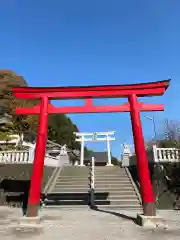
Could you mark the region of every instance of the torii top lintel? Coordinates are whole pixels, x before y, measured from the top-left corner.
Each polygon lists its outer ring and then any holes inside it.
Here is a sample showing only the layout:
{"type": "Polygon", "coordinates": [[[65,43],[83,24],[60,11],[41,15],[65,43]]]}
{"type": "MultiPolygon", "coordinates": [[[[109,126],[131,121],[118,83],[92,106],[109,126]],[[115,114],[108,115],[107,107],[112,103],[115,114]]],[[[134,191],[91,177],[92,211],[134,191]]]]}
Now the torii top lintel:
{"type": "Polygon", "coordinates": [[[159,96],[163,95],[165,91],[169,86],[170,80],[164,80],[162,81],[136,84],[126,85],[108,85],[75,87],[22,87],[13,89],[14,95],[16,98],[27,99],[39,99],[46,95],[50,99],[74,99],[95,98],[106,98],[127,97],[131,95],[131,94],[135,94],[139,97],[150,96],[159,96]]]}

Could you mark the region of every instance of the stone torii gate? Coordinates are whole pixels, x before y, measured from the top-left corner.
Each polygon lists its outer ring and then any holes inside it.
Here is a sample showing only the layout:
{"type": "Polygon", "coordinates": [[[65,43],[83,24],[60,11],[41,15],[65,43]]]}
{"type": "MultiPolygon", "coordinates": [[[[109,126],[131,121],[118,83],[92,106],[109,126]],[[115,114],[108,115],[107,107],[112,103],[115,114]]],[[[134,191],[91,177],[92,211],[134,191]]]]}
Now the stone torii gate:
{"type": "Polygon", "coordinates": [[[34,161],[29,194],[27,216],[32,217],[38,216],[42,178],[43,174],[44,160],[47,136],[48,118],[48,114],[55,114],[59,113],[64,114],[71,113],[92,113],[115,112],[130,112],[135,148],[137,159],[137,164],[141,189],[141,193],[143,204],[144,216],[156,216],[156,213],[154,203],[154,199],[148,166],[148,165],[140,117],[140,111],[164,111],[164,105],[160,104],[145,104],[138,101],[138,97],[157,96],[162,96],[168,87],[170,80],[163,80],[165,81],[127,85],[114,85],[96,86],[74,87],[58,87],[42,88],[30,87],[14,88],[13,90],[15,98],[26,99],[37,99],[41,100],[41,103],[31,108],[16,108],[16,114],[36,114],[40,115],[39,124],[34,161]],[[128,102],[121,105],[105,106],[95,106],[92,101],[96,98],[128,98],[128,102]],[[85,99],[85,106],[67,106],[55,107],[50,102],[51,99],[85,99]]]}
{"type": "Polygon", "coordinates": [[[111,154],[110,145],[110,141],[115,140],[115,137],[109,137],[115,134],[115,131],[111,131],[113,132],[101,132],[83,133],[75,132],[74,134],[76,135],[76,139],[74,139],[78,142],[81,142],[81,149],[80,162],[80,166],[84,166],[84,144],[85,142],[94,141],[106,141],[107,149],[108,161],[107,166],[112,166],[111,161],[111,154]]]}

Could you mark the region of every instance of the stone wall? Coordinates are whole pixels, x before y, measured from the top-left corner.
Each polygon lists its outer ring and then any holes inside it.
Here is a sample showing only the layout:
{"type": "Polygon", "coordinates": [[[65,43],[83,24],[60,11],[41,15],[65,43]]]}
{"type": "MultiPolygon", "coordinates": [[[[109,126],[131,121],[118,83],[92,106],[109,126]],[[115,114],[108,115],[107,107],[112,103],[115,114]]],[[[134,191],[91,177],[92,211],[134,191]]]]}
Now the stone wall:
{"type": "MultiPolygon", "coordinates": [[[[22,206],[24,199],[27,198],[28,193],[30,185],[30,182],[33,164],[1,164],[0,167],[0,205],[22,206]]],[[[42,182],[42,194],[44,189],[55,168],[51,166],[45,166],[44,169],[43,177],[42,182]]]]}

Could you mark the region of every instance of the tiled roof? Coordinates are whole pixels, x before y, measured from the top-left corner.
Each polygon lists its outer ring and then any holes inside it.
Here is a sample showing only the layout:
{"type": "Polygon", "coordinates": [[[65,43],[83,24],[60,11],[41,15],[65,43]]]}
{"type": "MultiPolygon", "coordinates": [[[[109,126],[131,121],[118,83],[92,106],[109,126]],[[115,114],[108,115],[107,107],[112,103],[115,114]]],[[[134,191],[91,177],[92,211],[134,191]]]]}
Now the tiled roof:
{"type": "Polygon", "coordinates": [[[86,156],[88,157],[85,157],[85,161],[89,161],[93,156],[95,158],[95,162],[104,163],[102,162],[107,162],[108,160],[107,152],[88,152],[90,153],[86,156]]]}

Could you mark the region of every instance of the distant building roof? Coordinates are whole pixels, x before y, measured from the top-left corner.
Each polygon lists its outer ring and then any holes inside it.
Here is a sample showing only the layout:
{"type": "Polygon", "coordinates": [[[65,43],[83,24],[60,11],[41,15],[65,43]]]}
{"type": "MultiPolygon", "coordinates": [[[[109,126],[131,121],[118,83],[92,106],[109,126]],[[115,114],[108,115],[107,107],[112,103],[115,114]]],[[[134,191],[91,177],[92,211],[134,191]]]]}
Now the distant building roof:
{"type": "Polygon", "coordinates": [[[107,152],[89,152],[87,156],[86,158],[85,156],[85,161],[88,161],[92,159],[93,156],[95,159],[96,164],[97,162],[100,163],[107,163],[108,161],[108,159],[107,152]]]}

